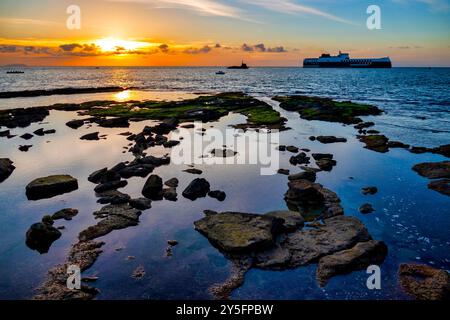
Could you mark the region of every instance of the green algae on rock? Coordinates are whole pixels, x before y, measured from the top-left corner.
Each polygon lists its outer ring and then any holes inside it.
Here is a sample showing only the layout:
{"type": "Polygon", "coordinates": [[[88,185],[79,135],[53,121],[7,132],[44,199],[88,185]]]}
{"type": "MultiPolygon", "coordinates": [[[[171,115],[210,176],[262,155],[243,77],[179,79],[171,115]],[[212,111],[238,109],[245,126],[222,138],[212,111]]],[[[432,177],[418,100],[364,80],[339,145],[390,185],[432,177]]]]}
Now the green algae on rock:
{"type": "Polygon", "coordinates": [[[363,104],[359,104],[348,101],[340,102],[327,98],[314,97],[298,95],[292,96],[275,96],[273,99],[280,102],[280,107],[285,110],[298,112],[303,119],[310,120],[319,120],[331,122],[338,122],[348,124],[355,124],[363,121],[358,116],[378,115],[382,113],[382,110],[374,106],[363,104]]]}

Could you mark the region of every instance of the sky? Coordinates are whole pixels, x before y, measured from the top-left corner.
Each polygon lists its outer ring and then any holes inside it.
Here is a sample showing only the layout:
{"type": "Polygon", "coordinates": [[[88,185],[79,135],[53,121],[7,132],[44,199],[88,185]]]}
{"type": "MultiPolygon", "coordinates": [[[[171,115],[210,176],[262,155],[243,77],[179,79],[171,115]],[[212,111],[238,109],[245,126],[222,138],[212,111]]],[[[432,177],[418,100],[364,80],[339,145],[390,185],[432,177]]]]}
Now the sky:
{"type": "Polygon", "coordinates": [[[450,66],[450,0],[373,0],[369,1],[343,0],[98,0],[1,0],[0,5],[0,65],[23,64],[34,66],[222,66],[238,64],[243,60],[251,66],[299,66],[305,57],[316,57],[323,53],[349,52],[353,58],[382,57],[389,56],[395,66],[450,66]],[[381,11],[381,29],[369,30],[366,25],[368,5],[378,5],[381,11]],[[76,5],[80,10],[80,20],[74,19],[66,11],[70,5],[76,5]],[[80,22],[80,29],[67,28],[67,19],[80,22]]]}

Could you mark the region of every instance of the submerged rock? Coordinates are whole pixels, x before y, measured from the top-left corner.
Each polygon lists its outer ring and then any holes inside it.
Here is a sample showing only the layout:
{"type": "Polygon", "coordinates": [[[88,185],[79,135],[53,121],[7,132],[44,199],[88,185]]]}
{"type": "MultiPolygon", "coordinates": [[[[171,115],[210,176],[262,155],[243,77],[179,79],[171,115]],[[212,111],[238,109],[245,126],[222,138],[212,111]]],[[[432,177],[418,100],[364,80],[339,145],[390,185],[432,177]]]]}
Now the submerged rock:
{"type": "Polygon", "coordinates": [[[225,212],[207,216],[195,222],[194,221],[195,229],[206,236],[211,242],[220,249],[226,252],[243,252],[265,247],[270,246],[274,240],[274,232],[283,222],[283,220],[267,216],[261,215],[232,212],[225,212]]]}
{"type": "Polygon", "coordinates": [[[163,188],[162,194],[163,198],[170,201],[177,201],[177,195],[176,188],[173,187],[163,188]]]}
{"type": "Polygon", "coordinates": [[[162,178],[157,175],[151,175],[147,180],[144,186],[142,191],[142,195],[147,198],[154,200],[158,200],[162,199],[163,185],[162,178]]]}
{"type": "Polygon", "coordinates": [[[375,211],[371,204],[367,203],[366,203],[362,205],[361,205],[359,209],[360,212],[364,214],[367,214],[372,212],[375,211]]]}
{"type": "Polygon", "coordinates": [[[78,214],[78,210],[77,209],[69,208],[64,208],[66,209],[62,209],[54,213],[51,218],[54,220],[63,219],[68,221],[70,220],[78,214]]]}
{"type": "Polygon", "coordinates": [[[387,247],[382,241],[368,240],[370,241],[357,243],[355,246],[349,249],[337,252],[331,255],[324,256],[319,260],[316,277],[320,285],[324,286],[330,278],[336,275],[349,273],[356,270],[362,270],[373,264],[379,265],[383,262],[387,254],[387,247]]]}
{"type": "Polygon", "coordinates": [[[365,143],[365,148],[378,152],[384,153],[389,151],[388,143],[389,139],[386,136],[382,135],[366,135],[364,136],[358,136],[359,140],[364,143],[365,143]]]}
{"type": "Polygon", "coordinates": [[[37,223],[33,224],[28,230],[26,234],[26,244],[30,249],[38,251],[40,254],[47,253],[52,243],[61,237],[61,232],[52,225],[52,221],[47,220],[37,223]]]}
{"type": "Polygon", "coordinates": [[[54,175],[35,179],[26,186],[26,195],[29,200],[37,200],[45,198],[50,198],[54,196],[62,194],[73,191],[78,189],[78,180],[69,175],[54,175]]]}
{"type": "Polygon", "coordinates": [[[378,191],[377,187],[371,186],[367,187],[363,187],[361,190],[362,194],[367,195],[369,194],[372,195],[376,194],[378,191]]]}
{"type": "Polygon", "coordinates": [[[428,184],[428,188],[432,190],[436,191],[444,195],[450,196],[450,179],[440,179],[442,180],[433,181],[428,184]]]}
{"type": "Polygon", "coordinates": [[[195,168],[188,168],[190,169],[186,169],[182,171],[187,173],[199,175],[203,173],[203,171],[195,168]]]}
{"type": "Polygon", "coordinates": [[[92,240],[99,237],[103,236],[109,233],[114,230],[122,229],[126,228],[130,226],[136,226],[139,222],[139,216],[141,215],[141,211],[133,208],[127,204],[120,204],[118,205],[107,205],[103,207],[98,211],[94,212],[93,214],[101,219],[96,225],[88,227],[88,228],[80,232],[79,237],[79,241],[85,241],[92,240]]]}
{"type": "Polygon", "coordinates": [[[450,275],[444,270],[440,270],[429,266],[417,264],[401,264],[398,272],[401,285],[406,292],[419,300],[448,300],[450,297],[450,275]]]}
{"type": "Polygon", "coordinates": [[[8,178],[12,173],[14,171],[15,167],[13,164],[13,163],[14,162],[7,158],[0,158],[0,182],[2,182],[8,178]]]}
{"type": "Polygon", "coordinates": [[[192,181],[186,188],[183,192],[182,195],[186,198],[190,199],[191,200],[195,200],[198,198],[205,197],[210,190],[210,185],[208,181],[206,179],[202,178],[197,178],[192,181]]]}
{"type": "Polygon", "coordinates": [[[445,178],[450,178],[450,161],[444,161],[440,162],[436,162],[422,163],[414,165],[412,169],[422,176],[430,179],[445,178]]]}

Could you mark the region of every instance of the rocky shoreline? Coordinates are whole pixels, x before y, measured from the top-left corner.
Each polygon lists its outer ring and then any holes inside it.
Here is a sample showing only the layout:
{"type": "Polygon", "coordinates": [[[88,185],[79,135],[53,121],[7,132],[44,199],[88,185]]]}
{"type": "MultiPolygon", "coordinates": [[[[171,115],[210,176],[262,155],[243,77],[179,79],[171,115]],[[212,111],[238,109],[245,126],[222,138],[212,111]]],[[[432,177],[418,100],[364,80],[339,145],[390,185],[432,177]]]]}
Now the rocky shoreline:
{"type": "MultiPolygon", "coordinates": [[[[134,101],[123,102],[97,101],[75,104],[60,104],[44,107],[0,111],[0,125],[9,128],[26,127],[35,122],[42,122],[49,114],[49,110],[76,111],[86,118],[73,120],[65,124],[74,131],[86,124],[96,124],[101,127],[114,128],[128,128],[131,122],[149,119],[161,121],[153,126],[146,126],[140,133],[123,132],[130,144],[127,150],[135,159],[93,171],[87,179],[96,186],[92,188],[103,207],[92,213],[99,222],[79,232],[78,242],[73,245],[64,263],[50,270],[46,281],[39,289],[35,299],[94,299],[99,290],[84,284],[80,291],[68,290],[66,284],[68,265],[78,264],[83,272],[93,265],[102,252],[101,247],[105,244],[97,239],[116,230],[137,226],[144,211],[150,209],[153,201],[177,201],[178,178],[173,178],[166,181],[152,172],[158,167],[170,164],[170,158],[147,155],[146,150],[157,145],[170,149],[181,142],[167,139],[167,135],[178,128],[183,121],[215,121],[231,112],[245,115],[248,121],[235,127],[243,129],[274,129],[287,130],[286,120],[268,104],[241,93],[223,93],[176,102],[134,101]],[[143,198],[133,198],[117,189],[125,187],[131,177],[147,178],[141,190],[143,198]]],[[[303,170],[290,175],[290,170],[280,169],[279,173],[287,175],[288,187],[284,197],[288,210],[273,211],[265,214],[205,211],[205,217],[194,222],[194,228],[203,235],[232,263],[231,276],[224,282],[212,286],[209,291],[218,299],[228,299],[233,290],[244,283],[246,272],[252,268],[271,270],[284,270],[317,263],[316,279],[319,286],[325,286],[331,277],[363,269],[372,264],[382,264],[389,251],[382,240],[374,240],[362,222],[355,217],[345,215],[340,199],[336,193],[315,182],[317,171],[332,171],[337,164],[333,154],[313,152],[294,146],[279,146],[277,150],[292,152],[288,163],[303,170]],[[318,168],[309,167],[312,161],[318,168]]],[[[358,133],[358,138],[368,149],[383,153],[392,148],[404,148],[414,153],[429,152],[450,157],[449,145],[432,148],[411,147],[400,142],[392,141],[375,130],[369,128],[375,124],[361,120],[361,116],[382,114],[377,107],[314,97],[291,96],[274,98],[284,110],[298,112],[303,119],[353,124],[358,133]]],[[[31,226],[26,235],[27,245],[42,254],[48,252],[50,245],[62,235],[53,225],[54,220],[61,219],[70,220],[79,211],[65,208],[31,226]]],[[[48,198],[78,189],[78,179],[67,175],[57,175],[35,179],[27,185],[26,194],[30,201],[48,198]]],[[[412,169],[431,180],[429,188],[449,196],[449,161],[419,164],[412,169]]],[[[182,192],[182,196],[192,201],[208,196],[223,202],[227,196],[224,191],[212,189],[210,181],[200,177],[192,180],[182,192]]],[[[446,294],[436,294],[427,289],[435,279],[432,275],[433,281],[415,282],[409,278],[402,277],[402,285],[407,292],[418,298],[443,298],[446,294]]],[[[10,159],[0,159],[0,182],[7,179],[15,169],[10,159]]],[[[326,144],[347,142],[345,138],[330,136],[311,136],[310,140],[326,144]]],[[[226,149],[215,149],[211,151],[213,156],[234,157],[236,152],[226,149]]],[[[91,132],[79,138],[83,140],[100,140],[99,132],[91,132]]],[[[360,207],[361,213],[369,213],[374,210],[369,203],[360,207]]],[[[362,194],[376,194],[377,187],[365,187],[362,194]]],[[[195,175],[201,175],[203,171],[190,167],[186,172],[195,175]]],[[[172,247],[179,242],[170,239],[167,255],[172,254],[172,247]]],[[[7,130],[0,132],[0,138],[13,138],[7,130]]],[[[142,278],[146,270],[135,271],[135,278],[142,278]]],[[[412,273],[401,266],[401,275],[412,273]]],[[[437,270],[440,284],[446,279],[437,270]]],[[[37,135],[51,133],[40,130],[37,135]]],[[[445,285],[441,285],[439,290],[447,290],[445,285]]],[[[434,274],[427,269],[427,274],[434,274]]]]}

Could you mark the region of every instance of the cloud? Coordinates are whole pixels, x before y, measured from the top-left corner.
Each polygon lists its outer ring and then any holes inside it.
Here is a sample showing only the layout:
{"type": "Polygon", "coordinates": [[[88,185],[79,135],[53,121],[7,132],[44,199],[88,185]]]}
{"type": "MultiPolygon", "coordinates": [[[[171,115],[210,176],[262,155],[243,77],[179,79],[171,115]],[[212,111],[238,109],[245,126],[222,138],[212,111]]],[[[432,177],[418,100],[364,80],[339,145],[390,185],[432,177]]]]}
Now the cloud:
{"type": "Polygon", "coordinates": [[[158,47],[161,51],[161,52],[165,53],[169,52],[169,46],[166,44],[162,44],[158,47]]]}
{"type": "Polygon", "coordinates": [[[283,46],[279,46],[271,48],[266,48],[266,46],[262,43],[261,43],[254,45],[250,45],[246,43],[245,43],[239,48],[243,51],[248,52],[261,52],[278,53],[287,52],[287,51],[283,46]]]}
{"type": "Polygon", "coordinates": [[[72,44],[68,44],[60,45],[59,47],[64,51],[68,52],[75,51],[73,50],[77,48],[81,48],[83,47],[79,44],[76,43],[72,44]]]}
{"type": "Polygon", "coordinates": [[[200,48],[189,48],[184,50],[183,53],[192,54],[204,54],[208,53],[213,49],[207,45],[200,48]]]}
{"type": "Polygon", "coordinates": [[[0,45],[0,53],[12,53],[17,51],[17,46],[13,45],[0,45]]]}
{"type": "MultiPolygon", "coordinates": [[[[289,0],[240,0],[245,3],[262,7],[269,10],[287,14],[294,14],[303,13],[315,15],[324,18],[335,21],[353,25],[356,24],[350,21],[328,13],[311,7],[298,4],[293,2],[289,0]]],[[[424,0],[422,1],[428,1],[424,0]]]]}
{"type": "Polygon", "coordinates": [[[203,15],[224,17],[240,19],[244,20],[248,20],[240,9],[232,6],[221,3],[215,0],[109,0],[107,1],[122,2],[130,2],[146,4],[151,5],[156,8],[164,9],[166,8],[170,9],[174,8],[176,9],[178,8],[191,10],[203,15]]]}

